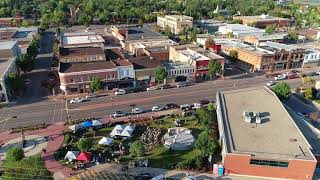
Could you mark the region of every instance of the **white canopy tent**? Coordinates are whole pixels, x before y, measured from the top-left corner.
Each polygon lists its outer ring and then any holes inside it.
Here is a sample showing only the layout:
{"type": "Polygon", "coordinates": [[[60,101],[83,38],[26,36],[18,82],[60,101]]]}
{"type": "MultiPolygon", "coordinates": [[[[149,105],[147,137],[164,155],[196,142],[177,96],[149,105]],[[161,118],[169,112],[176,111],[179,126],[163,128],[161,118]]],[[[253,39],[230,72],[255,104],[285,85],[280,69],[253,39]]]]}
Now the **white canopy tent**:
{"type": "Polygon", "coordinates": [[[113,142],[113,138],[111,138],[103,137],[98,143],[98,144],[103,145],[109,145],[113,142]]]}
{"type": "Polygon", "coordinates": [[[110,134],[111,137],[117,136],[130,137],[131,137],[133,132],[135,128],[135,126],[131,126],[127,125],[128,126],[120,125],[116,125],[116,126],[112,131],[110,134]]]}
{"type": "Polygon", "coordinates": [[[69,129],[73,131],[76,131],[82,128],[82,126],[78,124],[74,124],[76,125],[69,126],[69,129]]]}
{"type": "Polygon", "coordinates": [[[78,155],[81,153],[78,151],[68,151],[65,156],[64,159],[66,160],[73,161],[71,160],[76,160],[78,155]]]}
{"type": "Polygon", "coordinates": [[[97,120],[93,120],[92,122],[92,126],[101,126],[103,124],[101,122],[97,120]]]}

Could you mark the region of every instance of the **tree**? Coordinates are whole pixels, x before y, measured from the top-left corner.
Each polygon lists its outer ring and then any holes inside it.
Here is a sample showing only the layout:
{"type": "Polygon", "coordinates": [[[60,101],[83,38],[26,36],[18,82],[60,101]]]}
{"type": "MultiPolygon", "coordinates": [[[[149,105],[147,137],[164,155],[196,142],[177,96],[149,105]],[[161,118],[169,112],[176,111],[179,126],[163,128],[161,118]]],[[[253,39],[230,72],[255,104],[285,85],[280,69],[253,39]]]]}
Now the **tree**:
{"type": "Polygon", "coordinates": [[[166,77],[167,79],[168,74],[166,70],[163,66],[157,66],[155,70],[155,80],[158,82],[163,81],[166,77]]]}
{"type": "Polygon", "coordinates": [[[233,33],[234,32],[228,32],[227,34],[228,38],[234,38],[235,37],[233,33]]]}
{"type": "Polygon", "coordinates": [[[214,60],[211,60],[208,65],[208,73],[210,74],[211,78],[215,76],[215,75],[221,71],[221,65],[218,61],[214,60]]]}
{"type": "Polygon", "coordinates": [[[205,44],[205,48],[208,49],[212,47],[215,43],[212,37],[213,36],[208,36],[206,39],[205,44]]]}
{"type": "Polygon", "coordinates": [[[290,30],[288,33],[288,39],[291,40],[297,41],[299,39],[298,32],[294,30],[290,30]]]}
{"type": "Polygon", "coordinates": [[[145,153],[145,148],[142,142],[137,140],[138,141],[133,142],[129,150],[131,156],[133,156],[142,157],[145,153]]]}
{"type": "Polygon", "coordinates": [[[164,31],[164,35],[168,37],[169,39],[173,38],[173,33],[171,32],[171,28],[169,26],[165,26],[164,31]]]}
{"type": "Polygon", "coordinates": [[[13,147],[9,149],[6,152],[5,161],[8,161],[13,162],[22,160],[24,157],[24,152],[22,148],[13,147]]]}
{"type": "Polygon", "coordinates": [[[33,38],[27,49],[27,54],[31,56],[32,58],[36,58],[36,57],[39,53],[40,44],[40,40],[37,38],[33,38]]]}
{"type": "Polygon", "coordinates": [[[207,107],[208,109],[208,111],[212,112],[216,110],[216,108],[214,104],[215,103],[210,102],[207,107]]]}
{"type": "Polygon", "coordinates": [[[272,89],[274,92],[279,98],[280,99],[288,99],[290,97],[291,93],[291,89],[289,85],[289,84],[282,82],[280,83],[279,83],[272,87],[272,89]]]}
{"type": "Polygon", "coordinates": [[[22,27],[28,27],[29,26],[29,22],[25,20],[23,20],[21,24],[22,27]]]}
{"type": "Polygon", "coordinates": [[[311,99],[312,100],[314,96],[314,90],[311,86],[310,88],[307,88],[304,92],[304,94],[307,99],[311,99]]]}
{"type": "Polygon", "coordinates": [[[81,138],[77,144],[77,146],[81,152],[85,152],[90,150],[92,146],[92,141],[88,140],[90,139],[85,138],[81,138]]]}
{"type": "Polygon", "coordinates": [[[95,92],[101,90],[103,86],[103,83],[100,78],[95,77],[94,76],[91,80],[89,87],[89,88],[91,92],[95,92]]]}
{"type": "Polygon", "coordinates": [[[19,93],[24,87],[24,83],[23,79],[17,74],[15,73],[11,73],[7,76],[6,81],[6,82],[11,90],[15,93],[19,93]]]}
{"type": "Polygon", "coordinates": [[[238,59],[238,51],[235,49],[231,49],[229,52],[229,58],[230,56],[232,60],[234,60],[238,59]]]}
{"type": "Polygon", "coordinates": [[[189,32],[188,36],[189,36],[191,42],[195,42],[197,38],[197,29],[196,28],[192,28],[189,32]]]}
{"type": "Polygon", "coordinates": [[[17,63],[19,67],[24,73],[32,71],[33,67],[34,69],[35,62],[34,58],[33,58],[28,54],[21,54],[19,57],[18,61],[17,62],[17,63]]]}
{"type": "Polygon", "coordinates": [[[200,108],[196,110],[196,116],[200,121],[202,128],[205,129],[209,127],[210,123],[212,123],[212,119],[213,121],[211,113],[209,113],[206,109],[202,108],[200,108]]]}
{"type": "Polygon", "coordinates": [[[217,141],[212,137],[210,135],[208,131],[204,131],[200,133],[195,143],[195,147],[199,150],[200,150],[202,154],[208,156],[208,155],[212,155],[216,153],[217,153],[218,149],[219,149],[219,145],[217,141]]]}
{"type": "Polygon", "coordinates": [[[274,25],[268,25],[265,30],[267,32],[265,33],[272,34],[275,32],[276,28],[276,26],[274,25]]]}

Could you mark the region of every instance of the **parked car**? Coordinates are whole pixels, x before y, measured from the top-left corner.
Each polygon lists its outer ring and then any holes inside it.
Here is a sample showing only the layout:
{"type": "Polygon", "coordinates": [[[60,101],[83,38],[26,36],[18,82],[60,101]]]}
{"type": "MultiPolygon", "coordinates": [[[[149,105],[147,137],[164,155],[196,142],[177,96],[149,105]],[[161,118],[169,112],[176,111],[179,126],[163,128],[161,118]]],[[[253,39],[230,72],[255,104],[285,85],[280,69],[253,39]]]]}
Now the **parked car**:
{"type": "Polygon", "coordinates": [[[154,112],[158,111],[162,111],[160,110],[164,109],[158,106],[153,106],[151,110],[154,112]]]}
{"type": "Polygon", "coordinates": [[[194,103],[192,109],[198,109],[202,108],[202,104],[200,103],[194,103]]]}
{"type": "Polygon", "coordinates": [[[95,93],[92,93],[90,94],[85,97],[86,99],[95,98],[97,97],[95,93]]]}
{"type": "Polygon", "coordinates": [[[166,104],[165,108],[168,109],[172,109],[180,107],[176,104],[174,103],[169,103],[167,104],[166,104]]]}
{"type": "Polygon", "coordinates": [[[284,80],[285,78],[285,76],[281,75],[277,75],[279,76],[275,76],[274,79],[274,80],[279,81],[280,80],[284,80]]]}
{"type": "Polygon", "coordinates": [[[126,91],[123,89],[118,89],[117,92],[116,90],[114,94],[117,95],[122,95],[126,94],[126,91]]]}
{"type": "Polygon", "coordinates": [[[199,103],[202,105],[205,105],[210,103],[210,101],[205,99],[202,100],[201,99],[199,103]]]}
{"type": "Polygon", "coordinates": [[[183,104],[179,106],[181,107],[180,108],[183,110],[188,110],[192,107],[188,104],[183,104]]]}
{"type": "Polygon", "coordinates": [[[132,114],[140,114],[144,112],[141,108],[133,108],[131,111],[132,114]]]}
{"type": "Polygon", "coordinates": [[[187,85],[187,83],[185,82],[180,82],[178,83],[177,83],[176,87],[180,88],[181,87],[186,87],[187,85]]]}
{"type": "Polygon", "coordinates": [[[159,87],[162,89],[167,89],[171,88],[171,85],[167,84],[164,84],[159,87]]]}
{"type": "Polygon", "coordinates": [[[151,91],[158,90],[161,88],[157,86],[150,86],[152,87],[148,87],[147,90],[147,91],[151,91]]]}
{"type": "Polygon", "coordinates": [[[311,76],[309,77],[320,75],[316,72],[311,72],[307,74],[309,76],[311,76]]]}
{"type": "Polygon", "coordinates": [[[31,79],[25,79],[24,81],[25,85],[29,85],[31,81],[29,80],[31,79]]]}
{"type": "Polygon", "coordinates": [[[117,111],[113,113],[113,117],[122,117],[127,115],[127,113],[122,111],[117,111]]]}
{"type": "Polygon", "coordinates": [[[268,81],[266,85],[270,87],[276,84],[277,83],[273,81],[269,81],[269,83],[268,81]]]}
{"type": "Polygon", "coordinates": [[[315,72],[319,75],[320,75],[320,71],[315,72]]]}
{"type": "Polygon", "coordinates": [[[297,112],[297,116],[298,115],[302,117],[308,117],[308,114],[304,112],[297,112]]]}
{"type": "Polygon", "coordinates": [[[71,100],[70,101],[71,104],[76,103],[80,103],[84,101],[84,99],[82,98],[78,98],[80,97],[76,98],[71,100]]]}

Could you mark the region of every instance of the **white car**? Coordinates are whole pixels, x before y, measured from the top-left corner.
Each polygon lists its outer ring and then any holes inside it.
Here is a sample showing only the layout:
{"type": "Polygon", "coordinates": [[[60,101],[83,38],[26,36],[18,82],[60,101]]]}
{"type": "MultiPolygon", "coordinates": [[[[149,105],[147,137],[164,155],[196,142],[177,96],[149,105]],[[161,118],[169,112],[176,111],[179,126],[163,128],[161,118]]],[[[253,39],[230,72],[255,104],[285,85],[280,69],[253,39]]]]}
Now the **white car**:
{"type": "Polygon", "coordinates": [[[127,115],[127,113],[122,111],[117,111],[113,113],[113,117],[122,117],[127,115]]]}
{"type": "Polygon", "coordinates": [[[277,83],[273,81],[269,81],[269,83],[268,81],[266,85],[270,87],[276,84],[277,83]]]}
{"type": "Polygon", "coordinates": [[[76,98],[71,100],[70,101],[71,104],[76,103],[80,103],[84,101],[84,99],[82,98],[78,98],[80,97],[76,98]]]}
{"type": "Polygon", "coordinates": [[[158,106],[153,106],[152,109],[153,112],[160,111],[163,109],[164,108],[162,108],[158,106]]]}
{"type": "Polygon", "coordinates": [[[185,82],[180,82],[175,86],[179,88],[182,87],[186,87],[187,85],[187,83],[185,82]]]}
{"type": "Polygon", "coordinates": [[[284,80],[285,78],[285,76],[281,75],[277,75],[279,76],[275,76],[274,79],[274,80],[279,81],[280,80],[284,80]]]}
{"type": "Polygon", "coordinates": [[[97,97],[95,93],[92,93],[88,95],[84,98],[88,99],[97,97]]]}
{"type": "Polygon", "coordinates": [[[113,94],[118,95],[122,95],[126,94],[126,91],[124,89],[120,89],[114,92],[116,93],[113,94]]]}
{"type": "Polygon", "coordinates": [[[198,103],[194,103],[192,108],[194,109],[198,109],[202,108],[202,104],[198,103]]]}
{"type": "Polygon", "coordinates": [[[188,104],[184,104],[180,105],[180,108],[183,110],[189,110],[190,109],[190,105],[188,104]]]}
{"type": "Polygon", "coordinates": [[[316,74],[320,75],[320,71],[317,71],[316,74]]]}
{"type": "Polygon", "coordinates": [[[133,108],[131,111],[132,114],[139,114],[143,113],[143,110],[140,108],[133,108]]]}
{"type": "Polygon", "coordinates": [[[152,87],[148,87],[147,90],[147,91],[151,91],[158,90],[161,88],[157,86],[150,86],[152,87]]]}

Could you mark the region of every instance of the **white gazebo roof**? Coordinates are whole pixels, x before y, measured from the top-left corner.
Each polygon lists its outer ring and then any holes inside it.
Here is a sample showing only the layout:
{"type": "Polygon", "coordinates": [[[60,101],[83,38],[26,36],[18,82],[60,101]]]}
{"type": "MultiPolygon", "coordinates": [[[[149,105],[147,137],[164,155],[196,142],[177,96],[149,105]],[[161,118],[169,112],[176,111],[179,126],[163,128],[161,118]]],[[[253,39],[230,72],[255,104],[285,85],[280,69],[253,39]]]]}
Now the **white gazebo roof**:
{"type": "Polygon", "coordinates": [[[101,122],[97,120],[93,120],[92,122],[92,126],[99,126],[103,124],[101,122]]]}
{"type": "Polygon", "coordinates": [[[81,125],[77,124],[69,126],[69,129],[73,131],[78,131],[76,130],[81,129],[81,125]]]}
{"type": "Polygon", "coordinates": [[[98,144],[103,145],[109,145],[113,142],[113,138],[111,138],[103,137],[98,143],[98,144]]]}
{"type": "Polygon", "coordinates": [[[135,126],[131,126],[127,125],[127,126],[122,125],[119,125],[115,126],[115,127],[110,134],[111,137],[116,136],[132,137],[131,136],[135,128],[135,126]]]}
{"type": "Polygon", "coordinates": [[[79,151],[68,151],[65,156],[64,159],[69,160],[75,160],[80,153],[79,151]]]}

